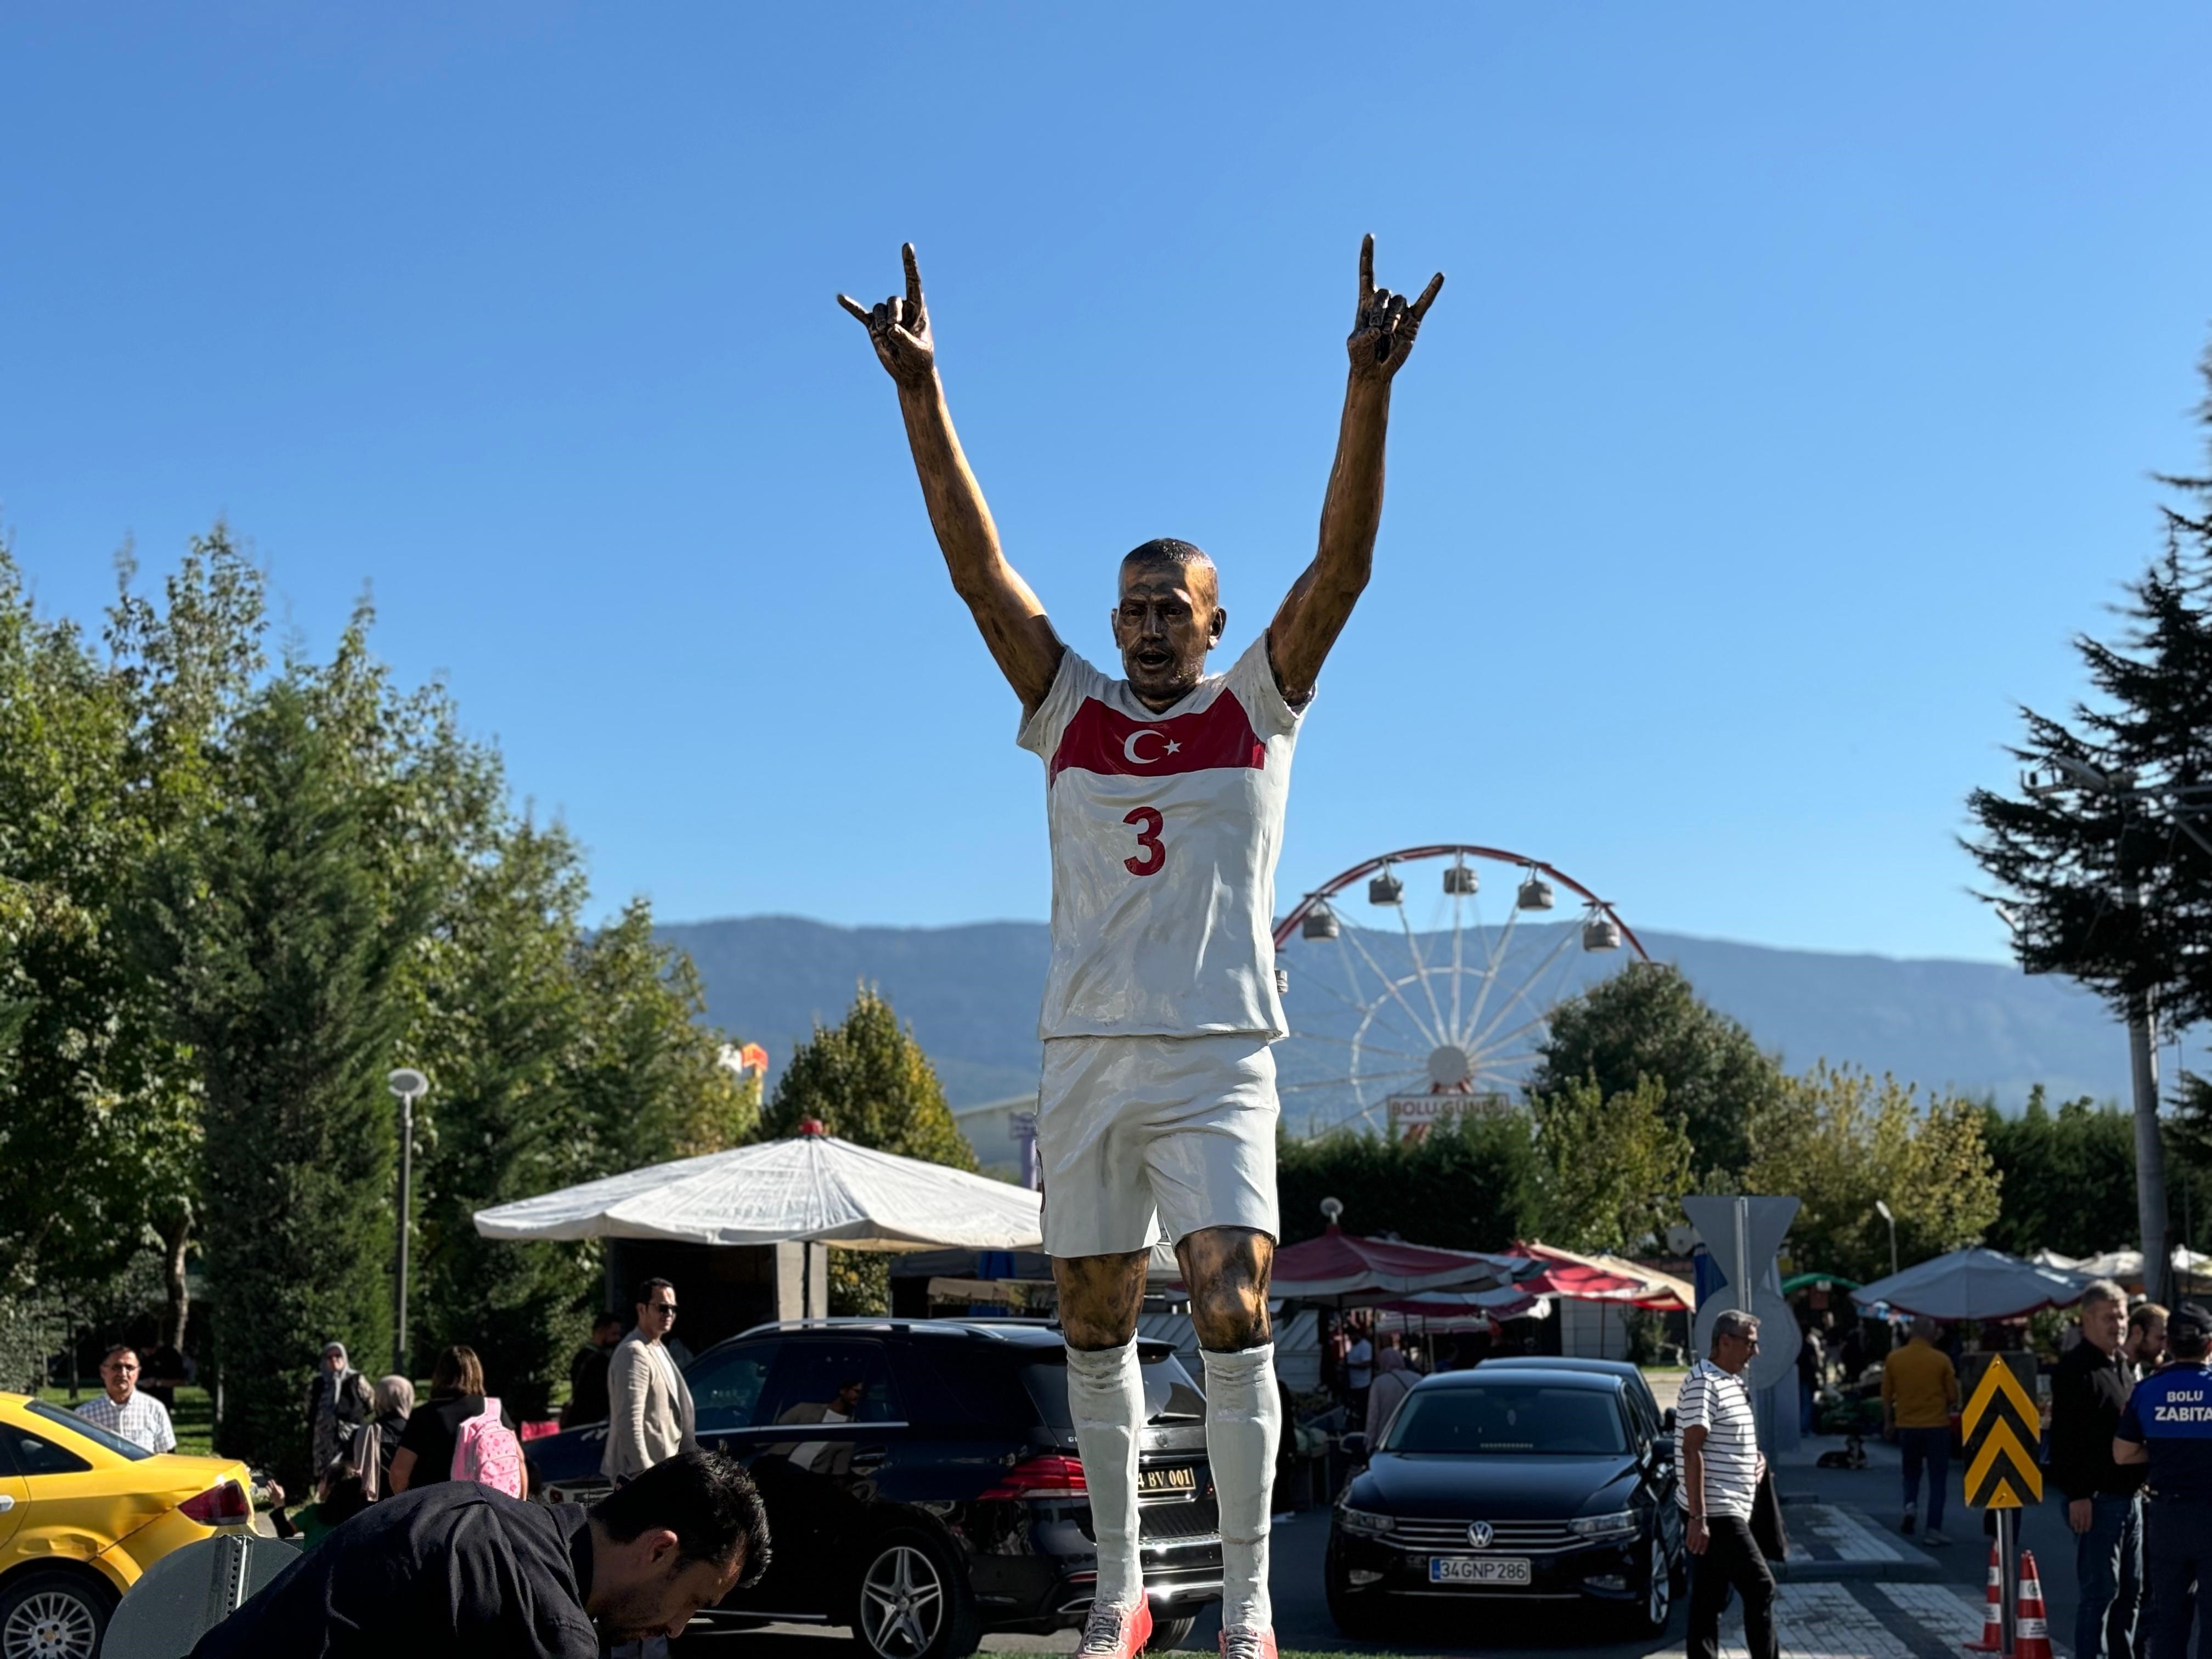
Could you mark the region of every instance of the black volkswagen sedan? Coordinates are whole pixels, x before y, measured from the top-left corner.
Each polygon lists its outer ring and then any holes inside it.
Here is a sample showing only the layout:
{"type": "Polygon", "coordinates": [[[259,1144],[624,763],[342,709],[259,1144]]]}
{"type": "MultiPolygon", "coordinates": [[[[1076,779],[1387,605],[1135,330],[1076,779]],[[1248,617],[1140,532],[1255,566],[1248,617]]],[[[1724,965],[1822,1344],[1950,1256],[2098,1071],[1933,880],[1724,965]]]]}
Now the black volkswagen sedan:
{"type": "MultiPolygon", "coordinates": [[[[1066,1397],[1065,1351],[1059,1330],[1021,1322],[836,1320],[761,1327],[706,1350],[686,1370],[702,1445],[743,1459],[768,1509],[773,1554],[764,1578],[702,1615],[708,1625],[736,1627],[773,1620],[847,1626],[878,1659],[938,1659],[971,1653],[985,1632],[1043,1632],[1081,1625],[1096,1583],[1096,1541],[1066,1397]]],[[[1139,1451],[1144,1573],[1156,1623],[1152,1647],[1170,1647],[1188,1633],[1201,1607],[1221,1595],[1221,1556],[1215,1498],[1205,1454],[1204,1400],[1169,1344],[1139,1341],[1148,1419],[1139,1451]]],[[[607,1489],[599,1472],[607,1426],[600,1423],[529,1443],[533,1494],[550,1502],[592,1502],[607,1489]]]]}
{"type": "Polygon", "coordinates": [[[1645,1632],[1662,1631],[1686,1571],[1671,1441],[1642,1377],[1613,1370],[1524,1364],[1443,1374],[1422,1380],[1407,1395],[1375,1447],[1347,1436],[1350,1449],[1367,1460],[1348,1482],[1335,1508],[1327,1559],[1327,1591],[1333,1618],[1347,1637],[1376,1629],[1387,1613],[1473,1598],[1532,1602],[1585,1600],[1617,1605],[1645,1632]]]}

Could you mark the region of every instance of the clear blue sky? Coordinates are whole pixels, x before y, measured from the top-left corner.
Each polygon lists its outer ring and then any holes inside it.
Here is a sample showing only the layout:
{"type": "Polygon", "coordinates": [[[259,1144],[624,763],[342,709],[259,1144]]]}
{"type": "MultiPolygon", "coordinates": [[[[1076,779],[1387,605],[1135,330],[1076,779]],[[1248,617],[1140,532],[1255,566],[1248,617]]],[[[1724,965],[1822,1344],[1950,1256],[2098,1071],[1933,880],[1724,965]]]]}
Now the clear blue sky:
{"type": "Polygon", "coordinates": [[[1649,926],[1762,942],[1899,954],[2002,955],[1954,842],[1969,786],[2004,779],[2014,701],[2060,705],[2079,689],[2068,643],[2157,548],[2151,471],[2197,465],[2195,363],[2212,323],[2212,215],[2203,210],[2212,18],[2201,6],[1207,8],[379,6],[14,6],[0,13],[0,515],[46,608],[89,616],[125,537],[158,577],[191,533],[224,514],[269,567],[291,628],[324,650],[365,584],[404,677],[447,676],[471,729],[501,742],[517,791],[562,814],[588,847],[600,906],[645,891],[668,920],[773,910],[897,924],[1043,915],[1048,886],[1038,764],[1012,744],[1017,712],[942,576],[884,375],[832,292],[890,293],[903,237],[920,246],[953,408],[1011,551],[1078,648],[1103,658],[1115,556],[1154,534],[1195,539],[1222,565],[1233,653],[1309,557],[1334,438],[1359,233],[1375,231],[1387,284],[1451,278],[1399,388],[1377,575],[1328,671],[1299,755],[1282,885],[1290,893],[1394,845],[1465,838],[1549,858],[1649,926]]]}

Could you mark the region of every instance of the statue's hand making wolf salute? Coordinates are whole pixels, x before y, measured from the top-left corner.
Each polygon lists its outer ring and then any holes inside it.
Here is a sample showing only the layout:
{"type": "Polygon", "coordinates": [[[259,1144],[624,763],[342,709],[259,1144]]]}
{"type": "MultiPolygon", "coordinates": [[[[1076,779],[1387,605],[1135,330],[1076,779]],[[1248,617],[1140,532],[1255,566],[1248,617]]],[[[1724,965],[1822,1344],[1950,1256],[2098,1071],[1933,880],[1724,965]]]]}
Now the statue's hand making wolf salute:
{"type": "Polygon", "coordinates": [[[930,335],[915,252],[910,243],[902,248],[905,275],[904,296],[894,295],[870,310],[841,293],[838,303],[867,328],[879,359],[888,373],[902,385],[925,386],[934,374],[934,348],[930,335]]]}
{"type": "Polygon", "coordinates": [[[1019,742],[1045,762],[1053,875],[1052,955],[1039,1024],[1044,1053],[1038,1124],[1045,1247],[1052,1258],[1067,1349],[1067,1384],[1098,1548],[1096,1592],[1079,1653],[1085,1659],[1133,1659],[1152,1630],[1140,1565],[1137,1492],[1146,1387],[1134,1340],[1150,1243],[1163,1228],[1177,1254],[1206,1371],[1207,1434],[1223,1547],[1222,1650],[1231,1659],[1274,1659],[1267,1568],[1272,1474],[1281,1425],[1267,1297],[1278,1224],[1274,1155],[1278,1109],[1270,1044],[1287,1031],[1273,980],[1273,886],[1293,746],[1325,659],[1368,580],[1380,518],[1390,390],[1445,279],[1439,272],[1415,301],[1375,287],[1370,237],[1364,241],[1340,439],[1313,556],[1261,634],[1225,674],[1206,675],[1206,655],[1227,627],[1213,562],[1188,542],[1158,538],[1124,556],[1109,625],[1125,674],[1110,678],[1064,644],[1033,592],[1005,558],[990,514],[952,430],[913,247],[904,248],[905,291],[870,309],[841,295],[892,379],[930,518],[954,584],[1024,709],[1019,742]]]}

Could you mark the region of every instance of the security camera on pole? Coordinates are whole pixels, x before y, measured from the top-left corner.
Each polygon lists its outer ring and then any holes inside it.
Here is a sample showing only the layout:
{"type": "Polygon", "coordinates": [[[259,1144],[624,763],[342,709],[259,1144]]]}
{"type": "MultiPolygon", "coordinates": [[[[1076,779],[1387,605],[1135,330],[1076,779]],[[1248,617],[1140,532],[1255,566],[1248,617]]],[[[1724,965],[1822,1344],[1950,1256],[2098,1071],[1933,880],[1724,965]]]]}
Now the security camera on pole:
{"type": "Polygon", "coordinates": [[[393,1337],[393,1370],[400,1376],[410,1375],[407,1365],[407,1296],[409,1261],[413,1108],[415,1101],[428,1092],[428,1079],[420,1071],[404,1067],[391,1071],[386,1080],[389,1091],[400,1102],[398,1230],[395,1285],[395,1322],[393,1337]]]}

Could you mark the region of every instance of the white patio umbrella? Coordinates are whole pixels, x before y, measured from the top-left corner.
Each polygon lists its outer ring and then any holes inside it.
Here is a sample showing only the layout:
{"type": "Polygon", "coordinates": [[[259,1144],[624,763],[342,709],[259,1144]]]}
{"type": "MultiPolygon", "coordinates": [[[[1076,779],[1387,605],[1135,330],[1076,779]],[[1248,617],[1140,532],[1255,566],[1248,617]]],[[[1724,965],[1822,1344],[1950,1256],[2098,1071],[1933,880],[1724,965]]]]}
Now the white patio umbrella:
{"type": "Polygon", "coordinates": [[[2078,1272],[2048,1267],[1987,1249],[1972,1248],[1952,1252],[1863,1285],[1850,1294],[1862,1308],[1883,1304],[1898,1311],[1948,1321],[2017,1317],[2049,1307],[2066,1307],[2077,1301],[2089,1278],[2078,1272]]]}
{"type": "Polygon", "coordinates": [[[668,1240],[720,1245],[823,1243],[854,1249],[898,1252],[937,1249],[1032,1251],[1041,1249],[1041,1196],[1038,1192],[930,1163],[861,1147],[823,1133],[817,1124],[793,1138],[654,1165],[474,1212],[477,1232],[490,1238],[572,1240],[595,1237],[668,1240]]]}

